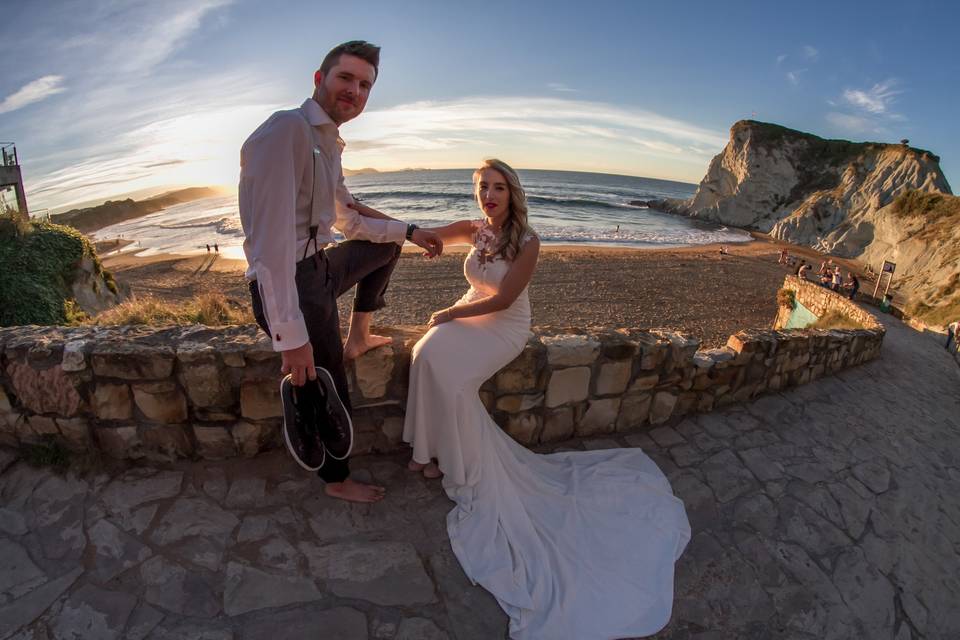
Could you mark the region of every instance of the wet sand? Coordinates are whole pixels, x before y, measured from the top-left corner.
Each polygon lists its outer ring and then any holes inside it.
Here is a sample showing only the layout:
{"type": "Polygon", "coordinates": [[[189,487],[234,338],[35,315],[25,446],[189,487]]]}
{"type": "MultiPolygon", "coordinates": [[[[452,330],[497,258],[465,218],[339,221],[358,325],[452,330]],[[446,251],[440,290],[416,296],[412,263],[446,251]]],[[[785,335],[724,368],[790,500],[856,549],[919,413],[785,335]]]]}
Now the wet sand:
{"type": "MultiPolygon", "coordinates": [[[[726,245],[729,255],[721,256],[718,245],[664,249],[607,248],[551,245],[544,247],[530,290],[535,326],[666,328],[688,332],[701,339],[704,347],[723,346],[730,334],[744,328],[769,327],[776,313],[776,294],[785,276],[796,269],[777,263],[781,247],[814,262],[814,271],[825,257],[812,250],[776,242],[758,233],[754,242],[726,245]]],[[[168,254],[141,258],[126,254],[104,257],[104,265],[136,296],[150,295],[172,301],[182,301],[203,293],[220,292],[240,306],[248,306],[249,298],[243,275],[246,262],[213,255],[180,256],[168,254]]],[[[453,304],[467,289],[461,267],[466,247],[449,247],[442,257],[432,260],[423,259],[413,248],[404,252],[392,278],[387,296],[388,306],[376,315],[374,325],[424,325],[432,312],[453,304]]],[[[346,322],[352,300],[350,292],[340,299],[341,321],[346,322]]],[[[845,267],[861,273],[854,262],[834,259],[845,267]]]]}

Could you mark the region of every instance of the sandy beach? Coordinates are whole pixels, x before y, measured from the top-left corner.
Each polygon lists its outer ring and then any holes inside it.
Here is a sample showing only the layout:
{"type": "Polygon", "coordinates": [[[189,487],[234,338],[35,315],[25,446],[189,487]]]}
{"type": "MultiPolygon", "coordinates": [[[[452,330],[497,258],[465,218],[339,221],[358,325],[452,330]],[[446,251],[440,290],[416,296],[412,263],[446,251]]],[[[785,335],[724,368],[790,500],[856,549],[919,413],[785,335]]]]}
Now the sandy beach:
{"type": "MultiPolygon", "coordinates": [[[[781,247],[818,264],[824,257],[811,249],[778,243],[758,233],[752,243],[726,245],[729,255],[721,256],[718,245],[656,249],[611,248],[562,245],[545,245],[530,291],[535,325],[667,328],[688,332],[701,339],[704,347],[723,346],[731,333],[743,328],[770,326],[776,312],[776,293],[791,268],[777,263],[781,247]]],[[[239,306],[248,306],[248,295],[243,273],[245,262],[207,254],[184,256],[167,254],[141,258],[123,253],[104,258],[104,265],[137,297],[149,295],[172,301],[182,301],[203,293],[220,292],[239,306]]],[[[441,258],[424,260],[414,247],[404,251],[388,292],[388,306],[376,315],[375,325],[423,325],[433,311],[454,303],[467,289],[461,268],[466,247],[449,247],[441,258]]],[[[346,321],[352,299],[349,293],[340,299],[341,319],[346,321]]],[[[861,271],[853,261],[839,260],[845,268],[861,271]]]]}

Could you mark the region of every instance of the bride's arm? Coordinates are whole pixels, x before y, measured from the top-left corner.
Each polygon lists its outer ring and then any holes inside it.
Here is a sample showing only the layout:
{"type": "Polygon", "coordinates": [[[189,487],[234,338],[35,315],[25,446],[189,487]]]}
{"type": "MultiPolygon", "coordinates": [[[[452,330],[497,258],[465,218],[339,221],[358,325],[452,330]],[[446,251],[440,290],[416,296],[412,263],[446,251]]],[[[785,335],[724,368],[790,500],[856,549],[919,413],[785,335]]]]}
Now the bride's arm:
{"type": "Polygon", "coordinates": [[[474,222],[467,220],[462,220],[444,226],[424,228],[424,230],[436,233],[445,244],[471,244],[473,240],[473,235],[475,231],[474,222]]]}
{"type": "Polygon", "coordinates": [[[453,306],[434,313],[427,325],[432,326],[455,319],[483,315],[506,309],[511,305],[530,282],[537,263],[540,245],[539,238],[533,237],[521,247],[520,251],[501,283],[497,293],[473,302],[453,306]]]}

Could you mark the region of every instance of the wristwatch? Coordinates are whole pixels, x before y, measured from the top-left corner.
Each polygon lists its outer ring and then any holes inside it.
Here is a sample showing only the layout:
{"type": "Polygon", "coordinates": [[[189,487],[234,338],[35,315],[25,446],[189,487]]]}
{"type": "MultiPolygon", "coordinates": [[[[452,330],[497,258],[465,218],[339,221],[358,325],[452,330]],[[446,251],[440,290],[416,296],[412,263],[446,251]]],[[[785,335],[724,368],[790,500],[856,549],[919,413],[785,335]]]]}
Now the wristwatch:
{"type": "Polygon", "coordinates": [[[412,223],[408,223],[405,236],[407,240],[412,241],[412,237],[415,230],[419,229],[418,225],[412,223]]]}

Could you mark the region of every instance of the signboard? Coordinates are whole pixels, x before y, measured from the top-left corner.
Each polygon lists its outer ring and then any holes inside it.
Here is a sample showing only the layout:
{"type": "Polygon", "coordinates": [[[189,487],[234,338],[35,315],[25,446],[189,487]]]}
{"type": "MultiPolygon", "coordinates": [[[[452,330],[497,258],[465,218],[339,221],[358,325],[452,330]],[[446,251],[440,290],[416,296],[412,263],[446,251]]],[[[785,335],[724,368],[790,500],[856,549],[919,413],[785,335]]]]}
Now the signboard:
{"type": "Polygon", "coordinates": [[[885,260],[883,264],[882,271],[884,273],[888,273],[892,275],[894,272],[896,267],[895,263],[891,262],[885,260]]]}

